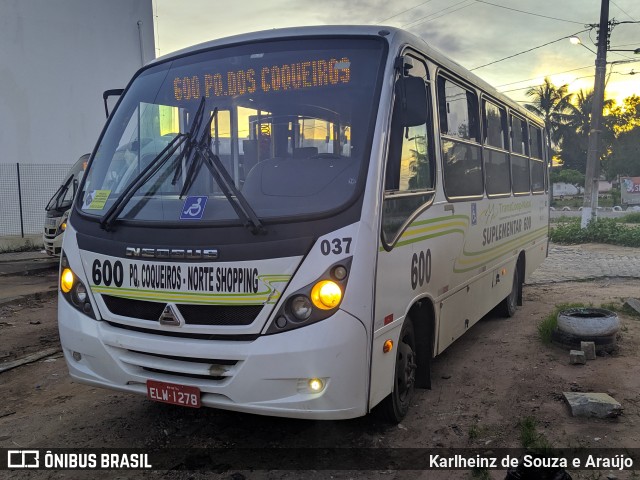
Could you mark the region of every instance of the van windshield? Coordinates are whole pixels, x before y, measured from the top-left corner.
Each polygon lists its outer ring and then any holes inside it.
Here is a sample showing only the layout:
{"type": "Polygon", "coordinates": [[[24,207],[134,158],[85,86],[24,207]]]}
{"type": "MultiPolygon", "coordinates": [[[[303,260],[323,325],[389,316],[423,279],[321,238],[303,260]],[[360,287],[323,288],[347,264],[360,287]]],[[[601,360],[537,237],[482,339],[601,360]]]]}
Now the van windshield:
{"type": "Polygon", "coordinates": [[[102,216],[127,188],[177,135],[189,133],[198,122],[196,113],[204,98],[204,113],[198,138],[173,143],[179,146],[137,189],[120,213],[119,218],[148,221],[200,220],[204,222],[239,221],[227,190],[219,185],[220,179],[187,151],[199,139],[230,176],[235,187],[261,219],[319,214],[337,209],[349,202],[357,192],[369,148],[382,68],[383,42],[376,39],[342,39],[332,38],[262,42],[192,54],[148,68],[134,80],[114,114],[94,156],[78,205],[85,214],[102,216]]]}

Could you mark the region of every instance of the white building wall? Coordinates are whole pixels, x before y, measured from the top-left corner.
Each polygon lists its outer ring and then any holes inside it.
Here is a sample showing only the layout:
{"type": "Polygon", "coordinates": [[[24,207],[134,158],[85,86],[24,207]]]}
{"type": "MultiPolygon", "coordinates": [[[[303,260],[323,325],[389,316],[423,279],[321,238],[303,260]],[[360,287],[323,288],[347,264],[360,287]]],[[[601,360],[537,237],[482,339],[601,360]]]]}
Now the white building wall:
{"type": "Polygon", "coordinates": [[[105,121],[102,93],[107,89],[124,88],[137,69],[143,64],[155,58],[152,0],[0,0],[0,163],[43,164],[72,164],[83,154],[92,150],[105,121]],[[138,21],[142,21],[142,45],[144,53],[144,63],[141,57],[138,21]]]}

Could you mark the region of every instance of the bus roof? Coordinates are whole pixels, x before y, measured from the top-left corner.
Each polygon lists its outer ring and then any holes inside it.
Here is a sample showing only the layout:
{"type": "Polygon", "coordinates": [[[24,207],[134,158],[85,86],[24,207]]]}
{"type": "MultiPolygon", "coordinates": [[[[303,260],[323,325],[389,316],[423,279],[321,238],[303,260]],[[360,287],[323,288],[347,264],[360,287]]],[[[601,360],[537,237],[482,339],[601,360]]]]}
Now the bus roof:
{"type": "Polygon", "coordinates": [[[386,38],[392,52],[405,45],[410,45],[420,51],[435,63],[454,73],[468,82],[479,87],[489,95],[504,103],[522,115],[543,125],[543,120],[539,117],[521,106],[514,100],[502,93],[485,81],[429,44],[422,38],[399,28],[380,25],[321,25],[319,26],[307,26],[265,30],[226,37],[213,40],[182,49],[157,58],[148,64],[149,66],[194,53],[215,48],[259,41],[282,39],[297,37],[337,36],[370,36],[386,38]]]}

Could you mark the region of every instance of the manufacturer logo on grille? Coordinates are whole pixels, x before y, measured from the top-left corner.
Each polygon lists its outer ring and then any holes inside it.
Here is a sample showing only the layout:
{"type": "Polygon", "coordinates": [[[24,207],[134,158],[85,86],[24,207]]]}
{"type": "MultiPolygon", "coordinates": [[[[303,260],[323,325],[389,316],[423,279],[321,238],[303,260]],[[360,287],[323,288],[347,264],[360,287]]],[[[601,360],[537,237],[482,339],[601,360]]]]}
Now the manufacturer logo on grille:
{"type": "Polygon", "coordinates": [[[167,326],[182,326],[182,322],[179,316],[172,305],[167,304],[159,318],[159,324],[167,326]]]}
{"type": "Polygon", "coordinates": [[[180,249],[156,248],[126,247],[125,253],[127,257],[145,258],[172,259],[201,259],[216,260],[218,257],[218,249],[180,249]]]}

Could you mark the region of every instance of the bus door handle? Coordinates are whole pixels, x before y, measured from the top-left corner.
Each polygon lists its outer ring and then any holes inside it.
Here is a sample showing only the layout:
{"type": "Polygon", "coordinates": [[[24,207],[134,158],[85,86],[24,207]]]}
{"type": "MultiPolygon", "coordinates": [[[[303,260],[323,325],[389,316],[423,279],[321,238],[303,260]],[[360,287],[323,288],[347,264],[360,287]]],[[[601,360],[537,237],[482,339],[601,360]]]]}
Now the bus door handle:
{"type": "Polygon", "coordinates": [[[455,214],[454,206],[453,204],[446,204],[444,207],[444,211],[451,211],[453,215],[454,212],[455,214]]]}

